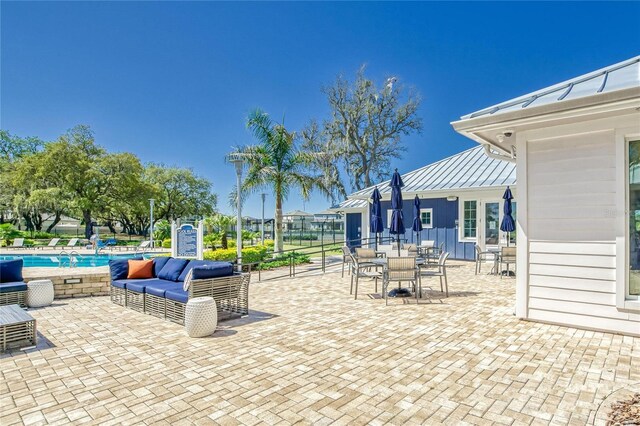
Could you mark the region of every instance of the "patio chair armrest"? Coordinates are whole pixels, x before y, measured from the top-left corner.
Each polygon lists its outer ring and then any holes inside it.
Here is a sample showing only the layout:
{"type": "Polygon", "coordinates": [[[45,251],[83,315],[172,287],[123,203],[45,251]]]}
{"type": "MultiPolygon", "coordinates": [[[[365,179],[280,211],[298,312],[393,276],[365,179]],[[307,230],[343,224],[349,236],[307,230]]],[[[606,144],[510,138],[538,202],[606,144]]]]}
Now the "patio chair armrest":
{"type": "Polygon", "coordinates": [[[213,298],[218,306],[218,310],[225,311],[242,315],[247,315],[249,311],[248,301],[250,277],[250,273],[243,273],[235,272],[232,276],[204,279],[192,280],[189,287],[189,298],[209,296],[213,298]]]}

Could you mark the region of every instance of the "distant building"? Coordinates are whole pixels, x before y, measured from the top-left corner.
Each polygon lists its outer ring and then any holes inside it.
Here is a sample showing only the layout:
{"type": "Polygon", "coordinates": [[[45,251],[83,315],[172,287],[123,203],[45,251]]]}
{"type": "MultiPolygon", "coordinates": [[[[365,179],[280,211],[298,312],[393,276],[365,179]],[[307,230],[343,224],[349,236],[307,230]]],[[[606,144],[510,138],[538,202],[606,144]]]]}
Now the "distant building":
{"type": "Polygon", "coordinates": [[[287,213],[283,214],[283,230],[286,231],[301,230],[310,229],[315,215],[299,210],[294,210],[287,213]]]}

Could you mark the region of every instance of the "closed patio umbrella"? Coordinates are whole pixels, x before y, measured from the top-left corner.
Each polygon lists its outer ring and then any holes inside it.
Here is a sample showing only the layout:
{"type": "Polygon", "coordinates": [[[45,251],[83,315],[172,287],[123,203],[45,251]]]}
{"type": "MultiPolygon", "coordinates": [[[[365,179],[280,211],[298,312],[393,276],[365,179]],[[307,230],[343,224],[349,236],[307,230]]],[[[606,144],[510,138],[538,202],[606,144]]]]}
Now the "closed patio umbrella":
{"type": "Polygon", "coordinates": [[[502,231],[507,233],[507,246],[509,246],[510,238],[509,233],[515,231],[515,224],[514,220],[512,216],[512,201],[513,197],[511,191],[508,186],[503,196],[504,202],[503,218],[500,227],[502,231]]]}
{"type": "Polygon", "coordinates": [[[414,217],[412,226],[412,230],[416,233],[416,246],[420,245],[419,244],[419,235],[423,228],[421,223],[420,200],[417,194],[414,199],[414,203],[413,210],[414,217]]]}
{"type": "Polygon", "coordinates": [[[389,226],[389,230],[390,234],[397,235],[398,256],[400,256],[400,235],[405,233],[406,229],[405,228],[403,214],[403,202],[401,189],[404,184],[400,175],[396,169],[392,177],[390,185],[392,190],[391,197],[391,203],[392,211],[391,222],[389,226]]]}
{"type": "Polygon", "coordinates": [[[380,201],[382,197],[377,187],[376,186],[371,196],[372,203],[370,207],[370,226],[371,230],[375,235],[375,248],[377,251],[378,243],[378,234],[383,232],[382,210],[380,201]]]}
{"type": "MultiPolygon", "coordinates": [[[[390,185],[392,190],[391,197],[391,203],[392,211],[391,222],[389,226],[389,230],[390,234],[397,235],[398,256],[400,256],[400,235],[405,233],[406,229],[405,228],[402,209],[403,207],[403,202],[401,189],[404,184],[399,173],[396,169],[392,177],[390,185]]],[[[411,295],[409,290],[400,286],[398,288],[390,291],[388,295],[390,297],[407,297],[411,295]]]]}

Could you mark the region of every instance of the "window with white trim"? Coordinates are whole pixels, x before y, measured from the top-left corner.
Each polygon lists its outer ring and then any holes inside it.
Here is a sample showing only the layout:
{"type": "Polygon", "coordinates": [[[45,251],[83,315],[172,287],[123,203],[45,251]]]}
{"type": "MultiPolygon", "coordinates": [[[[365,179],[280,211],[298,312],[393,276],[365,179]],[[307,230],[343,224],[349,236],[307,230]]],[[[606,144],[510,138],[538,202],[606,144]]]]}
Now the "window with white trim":
{"type": "Polygon", "coordinates": [[[421,221],[423,228],[433,228],[433,210],[432,208],[429,208],[425,209],[421,209],[420,216],[421,221]]]}
{"type": "Polygon", "coordinates": [[[464,201],[463,208],[463,238],[476,238],[477,234],[477,201],[473,200],[468,201],[464,201]]]}

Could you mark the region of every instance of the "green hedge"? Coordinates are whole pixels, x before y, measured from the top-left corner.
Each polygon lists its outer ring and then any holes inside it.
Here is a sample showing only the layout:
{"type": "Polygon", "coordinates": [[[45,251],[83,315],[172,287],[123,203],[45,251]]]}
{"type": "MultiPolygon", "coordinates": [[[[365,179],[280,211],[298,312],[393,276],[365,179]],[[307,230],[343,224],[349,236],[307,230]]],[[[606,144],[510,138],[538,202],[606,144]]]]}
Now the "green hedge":
{"type": "Polygon", "coordinates": [[[275,257],[270,261],[264,262],[258,265],[256,269],[261,270],[265,270],[289,266],[290,258],[293,258],[293,263],[296,265],[310,263],[310,256],[302,253],[293,252],[291,253],[286,253],[279,255],[275,257]]]}
{"type": "Polygon", "coordinates": [[[310,234],[303,234],[301,235],[294,232],[292,232],[291,235],[287,234],[284,235],[284,241],[301,241],[299,240],[308,241],[314,241],[318,240],[318,235],[310,234]]]}
{"type": "MultiPolygon", "coordinates": [[[[265,259],[267,254],[267,248],[264,246],[253,246],[253,247],[242,248],[242,258],[243,263],[254,263],[259,262],[265,259]]],[[[236,261],[236,250],[233,248],[226,249],[208,250],[204,252],[204,259],[209,260],[227,261],[234,262],[236,261]]]]}

